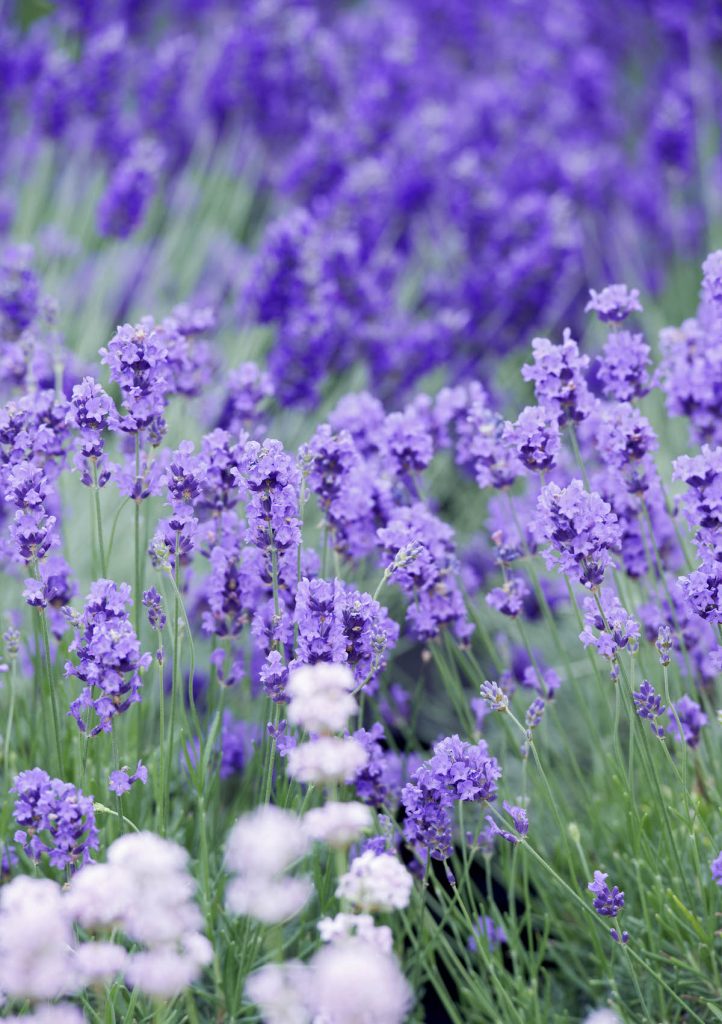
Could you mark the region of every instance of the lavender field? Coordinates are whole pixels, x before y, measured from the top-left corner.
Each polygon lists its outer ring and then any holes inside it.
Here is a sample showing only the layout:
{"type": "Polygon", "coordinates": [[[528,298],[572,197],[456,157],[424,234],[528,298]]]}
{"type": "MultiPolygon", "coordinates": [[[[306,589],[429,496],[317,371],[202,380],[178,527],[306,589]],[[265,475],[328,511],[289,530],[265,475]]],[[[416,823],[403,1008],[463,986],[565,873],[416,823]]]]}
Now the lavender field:
{"type": "Polygon", "coordinates": [[[722,1018],[722,6],[711,0],[0,0],[0,1019],[26,1024],[713,1024],[722,1018]]]}

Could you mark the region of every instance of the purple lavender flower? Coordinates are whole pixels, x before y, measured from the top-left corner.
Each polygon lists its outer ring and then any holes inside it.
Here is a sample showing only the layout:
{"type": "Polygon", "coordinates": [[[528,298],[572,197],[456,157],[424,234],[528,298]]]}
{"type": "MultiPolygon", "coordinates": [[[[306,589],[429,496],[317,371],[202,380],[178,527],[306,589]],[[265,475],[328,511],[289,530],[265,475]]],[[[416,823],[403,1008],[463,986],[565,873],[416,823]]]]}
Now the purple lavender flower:
{"type": "Polygon", "coordinates": [[[409,507],[399,509],[387,526],[379,529],[378,534],[387,563],[393,565],[392,578],[413,600],[407,611],[407,619],[414,635],[423,640],[436,636],[444,626],[449,625],[458,639],[466,642],[474,628],[469,624],[463,600],[455,576],[457,565],[453,541],[453,530],[431,513],[423,503],[417,503],[409,507]],[[409,558],[398,559],[401,553],[408,553],[409,558]]]}
{"type": "Polygon", "coordinates": [[[679,328],[666,328],[660,334],[660,344],[663,356],[659,371],[659,378],[666,395],[668,414],[687,417],[694,437],[700,442],[722,443],[722,349],[717,336],[719,325],[707,324],[700,318],[685,321],[679,328]]]}
{"type": "Polygon", "coordinates": [[[16,796],[13,814],[19,827],[15,834],[15,841],[21,844],[29,856],[37,862],[46,853],[51,867],[62,870],[66,868],[75,869],[91,861],[91,851],[99,848],[99,843],[93,807],[93,798],[84,796],[76,787],[57,778],[53,779],[42,769],[36,768],[22,772],[16,776],[11,790],[16,796]]]}
{"type": "Polygon", "coordinates": [[[122,768],[111,772],[108,783],[108,788],[118,796],[122,796],[129,792],[133,785],[138,781],[145,785],[148,780],[148,770],[139,759],[135,772],[131,774],[128,768],[122,768]]]}
{"type": "Polygon", "coordinates": [[[661,696],[657,694],[648,680],[643,680],[638,691],[633,692],[633,700],[636,712],[640,717],[649,721],[652,732],[661,739],[665,734],[664,728],[656,725],[656,719],[664,713],[665,707],[661,701],[661,696]]]}
{"type": "Polygon", "coordinates": [[[11,246],[4,249],[0,255],[0,341],[14,341],[32,324],[39,312],[40,290],[38,279],[31,267],[33,253],[31,246],[11,246]]]}
{"type": "Polygon", "coordinates": [[[149,428],[157,437],[162,437],[165,427],[163,415],[170,386],[168,367],[169,354],[167,332],[160,326],[155,325],[152,318],[147,317],[134,326],[126,324],[119,328],[106,347],[100,350],[102,362],[108,366],[111,379],[119,386],[127,415],[119,420],[120,428],[130,433],[149,428]]]}
{"type": "Polygon", "coordinates": [[[160,593],[153,587],[144,591],[142,601],[144,607],[146,608],[149,625],[155,631],[161,632],[165,626],[167,620],[163,610],[163,603],[160,593]]]}
{"type": "Polygon", "coordinates": [[[365,458],[378,454],[383,444],[384,423],[386,418],[383,406],[376,397],[367,392],[361,392],[356,394],[350,394],[343,397],[329,417],[329,425],[336,434],[347,432],[351,437],[358,452],[365,458]]]}
{"type": "Polygon", "coordinates": [[[647,418],[629,404],[624,402],[603,406],[600,415],[595,418],[595,447],[603,461],[608,465],[621,469],[644,459],[646,455],[658,448],[658,440],[647,418]]]}
{"type": "Polygon", "coordinates": [[[657,637],[655,641],[655,646],[659,653],[660,665],[664,667],[669,666],[671,659],[669,653],[673,645],[673,641],[671,628],[667,625],[660,625],[657,637]]]}
{"type": "Polygon", "coordinates": [[[552,547],[543,554],[549,568],[556,565],[564,574],[576,576],[583,585],[590,588],[600,586],[605,570],[611,559],[610,551],[619,547],[621,537],[618,521],[609,504],[595,492],[587,493],[579,480],[573,480],[569,486],[563,489],[553,482],[544,487],[538,499],[536,526],[541,536],[550,542],[552,547]]]}
{"type": "Polygon", "coordinates": [[[351,734],[364,748],[368,755],[368,761],[355,777],[353,783],[357,798],[366,804],[378,808],[395,806],[399,801],[402,779],[402,765],[400,756],[394,752],[386,749],[384,727],[380,722],[376,722],[368,729],[360,728],[351,734]]]}
{"type": "Polygon", "coordinates": [[[509,705],[509,700],[508,696],[502,688],[496,682],[490,681],[485,681],[481,686],[481,697],[486,703],[490,710],[504,712],[508,711],[509,705]]]}
{"type": "Polygon", "coordinates": [[[511,844],[517,844],[528,835],[529,824],[527,812],[523,808],[512,805],[505,801],[503,804],[503,808],[511,818],[515,832],[513,833],[499,827],[492,816],[487,815],[486,819],[489,825],[489,833],[491,837],[499,836],[511,844]]]}
{"type": "Polygon", "coordinates": [[[21,558],[28,563],[36,564],[46,556],[51,546],[59,541],[55,533],[56,518],[48,513],[46,506],[49,498],[46,475],[42,468],[29,461],[19,461],[11,467],[5,479],[5,500],[16,507],[15,515],[10,527],[10,534],[21,558]]]}
{"type": "Polygon", "coordinates": [[[691,748],[695,748],[699,745],[701,729],[709,722],[707,716],[698,704],[686,694],[674,704],[674,711],[671,707],[666,711],[670,720],[666,730],[678,741],[683,738],[685,743],[691,748]]]}
{"type": "Polygon", "coordinates": [[[99,721],[90,731],[89,736],[111,731],[113,718],[141,700],[140,692],[142,684],[140,674],[151,662],[151,654],[141,654],[139,641],[127,613],[127,607],[131,602],[129,585],[124,583],[119,585],[109,580],[101,579],[93,582],[82,613],[69,615],[77,634],[68,649],[78,657],[78,663],[67,662],[65,668],[66,676],[75,676],[85,684],[79,698],[72,702],[69,713],[74,717],[81,731],[87,731],[86,716],[93,712],[99,721]]]}
{"type": "Polygon", "coordinates": [[[722,250],[716,250],[708,255],[702,265],[703,276],[702,283],[702,294],[705,300],[713,305],[719,310],[722,305],[722,250]]]}
{"type": "Polygon", "coordinates": [[[421,416],[416,408],[412,405],[402,412],[390,413],[386,418],[384,429],[385,446],[388,452],[394,472],[402,480],[408,479],[410,475],[423,471],[429,464],[433,456],[433,440],[425,417],[421,416]]]}
{"type": "Polygon", "coordinates": [[[694,614],[711,623],[722,623],[722,565],[717,560],[703,565],[698,569],[685,576],[679,577],[678,581],[687,604],[694,614]]]}
{"type": "Polygon", "coordinates": [[[710,866],[712,877],[716,884],[722,887],[722,850],[717,857],[712,861],[710,866]]]}
{"type": "Polygon", "coordinates": [[[350,433],[344,430],[334,434],[329,425],[321,425],[309,443],[300,450],[300,457],[307,473],[308,486],[316,496],[332,534],[335,548],[342,554],[361,557],[374,548],[376,526],[374,502],[375,476],[350,433]]]}
{"type": "Polygon", "coordinates": [[[624,905],[624,894],[615,885],[611,890],[606,882],[608,875],[597,870],[594,874],[594,879],[587,887],[594,895],[593,905],[599,916],[616,917],[624,905]]]}
{"type": "Polygon", "coordinates": [[[263,550],[295,548],[300,542],[299,494],[299,475],[297,469],[279,441],[267,440],[262,443],[251,441],[246,444],[243,460],[243,475],[250,494],[247,505],[248,541],[263,550]]]}
{"type": "Polygon", "coordinates": [[[673,478],[684,481],[688,489],[682,500],[683,509],[690,524],[698,529],[697,544],[716,553],[721,547],[719,539],[722,529],[722,448],[714,448],[704,444],[699,455],[693,457],[681,456],[675,460],[673,478]]]}
{"type": "Polygon", "coordinates": [[[579,638],[585,647],[594,646],[601,656],[609,660],[612,666],[611,671],[612,677],[616,678],[619,671],[617,661],[620,651],[626,649],[632,652],[637,650],[640,631],[639,624],[628,614],[610,588],[602,587],[598,593],[601,610],[593,597],[584,598],[584,617],[585,627],[579,638]]]}
{"type": "Polygon", "coordinates": [[[68,422],[80,432],[76,444],[76,465],[81,474],[81,480],[86,487],[92,485],[95,478],[99,487],[105,486],[111,474],[105,465],[103,431],[114,428],[117,421],[117,414],[113,402],[100,385],[91,377],[84,377],[82,382],[73,388],[68,415],[68,422]]]}
{"type": "Polygon", "coordinates": [[[561,445],[558,419],[545,406],[529,406],[523,409],[514,423],[507,423],[505,430],[505,438],[514,448],[522,464],[534,472],[544,472],[552,468],[556,463],[561,445]]]}
{"type": "Polygon", "coordinates": [[[157,184],[164,157],[163,148],[154,140],[144,139],[135,144],[127,155],[114,170],[98,206],[97,219],[99,233],[105,236],[126,237],[134,231],[142,221],[157,184]]]}
{"type": "Polygon", "coordinates": [[[541,698],[535,698],[527,709],[525,716],[525,723],[528,731],[538,727],[542,719],[546,706],[546,702],[541,698]]]}
{"type": "Polygon", "coordinates": [[[642,397],[649,392],[650,385],[648,367],[651,362],[651,350],[641,334],[635,334],[628,331],[618,331],[609,334],[601,355],[596,366],[596,375],[601,385],[604,395],[621,402],[625,402],[642,397]]]}
{"type": "Polygon", "coordinates": [[[494,920],[490,917],[482,914],[478,919],[477,924],[474,930],[467,940],[467,948],[473,953],[477,952],[479,941],[485,941],[490,952],[494,952],[501,944],[507,942],[506,934],[503,927],[495,924],[494,920]]]}
{"type": "Polygon", "coordinates": [[[524,580],[517,576],[506,580],[502,586],[493,589],[486,595],[486,601],[488,605],[506,616],[515,617],[523,610],[525,599],[529,593],[529,588],[524,580]]]}
{"type": "Polygon", "coordinates": [[[601,322],[619,322],[623,320],[632,312],[642,312],[642,307],[639,301],[639,291],[635,289],[630,289],[624,284],[613,284],[603,288],[600,292],[590,289],[591,298],[585,308],[585,312],[594,311],[601,322]]]}
{"type": "Polygon", "coordinates": [[[218,427],[234,435],[243,429],[255,434],[261,425],[260,421],[264,408],[275,393],[270,375],[254,363],[246,362],[241,364],[230,372],[227,379],[225,396],[217,422],[218,427]]]}
{"type": "MultiPolygon", "coordinates": [[[[218,514],[234,508],[238,503],[241,496],[243,445],[224,430],[217,429],[204,436],[201,441],[200,452],[204,473],[203,488],[198,503],[198,508],[218,514]]],[[[240,434],[241,441],[245,441],[245,435],[240,434]]]]}
{"type": "Polygon", "coordinates": [[[286,702],[286,686],[288,679],[288,668],[278,650],[271,650],[267,656],[264,664],[260,672],[260,682],[265,693],[276,703],[286,702]]]}
{"type": "Polygon", "coordinates": [[[535,338],[532,342],[534,364],[522,366],[522,378],[534,383],[536,397],[539,405],[548,408],[556,417],[560,427],[569,422],[579,422],[587,417],[591,409],[591,399],[584,375],[589,363],[589,357],[580,355],[576,341],[572,339],[570,330],[565,329],[562,345],[555,345],[546,338],[535,338]]]}
{"type": "Polygon", "coordinates": [[[166,484],[168,491],[168,503],[175,512],[183,514],[192,511],[202,492],[205,481],[206,471],[205,463],[202,457],[193,454],[194,446],[192,442],[183,441],[175,452],[171,453],[170,460],[166,476],[166,484]]]}
{"type": "Polygon", "coordinates": [[[205,582],[205,596],[208,607],[203,613],[202,619],[204,631],[221,636],[236,636],[251,619],[253,610],[263,598],[266,568],[263,553],[255,549],[242,546],[229,532],[224,535],[221,541],[212,548],[210,555],[210,571],[205,582]]]}
{"type": "Polygon", "coordinates": [[[510,486],[524,472],[514,444],[508,434],[508,424],[488,406],[486,393],[480,386],[475,387],[474,382],[469,387],[466,407],[459,410],[451,423],[442,423],[442,431],[452,424],[456,430],[456,460],[459,465],[472,470],[479,488],[493,487],[498,489],[510,486]]]}
{"type": "Polygon", "coordinates": [[[342,613],[344,598],[342,585],[334,581],[302,579],[298,585],[296,599],[295,620],[298,626],[297,660],[301,664],[313,664],[318,661],[325,661],[337,663],[346,661],[346,640],[343,628],[342,613]]]}
{"type": "Polygon", "coordinates": [[[390,617],[387,610],[369,594],[360,592],[348,584],[343,584],[342,621],[347,662],[353,670],[358,685],[372,686],[386,666],[387,656],[397,644],[400,632],[398,624],[390,617]]]}
{"type": "Polygon", "coordinates": [[[438,860],[448,859],[452,852],[452,825],[451,812],[455,801],[492,801],[496,798],[497,782],[502,773],[496,759],[489,757],[487,744],[482,739],[475,745],[463,742],[455,735],[436,743],[432,757],[418,768],[402,791],[401,798],[405,811],[404,834],[408,842],[438,860]]]}
{"type": "Polygon", "coordinates": [[[259,740],[261,734],[258,727],[255,723],[236,719],[229,711],[225,711],[223,716],[220,741],[221,755],[219,774],[221,779],[226,779],[236,775],[240,775],[245,769],[252,755],[254,747],[259,740]]]}

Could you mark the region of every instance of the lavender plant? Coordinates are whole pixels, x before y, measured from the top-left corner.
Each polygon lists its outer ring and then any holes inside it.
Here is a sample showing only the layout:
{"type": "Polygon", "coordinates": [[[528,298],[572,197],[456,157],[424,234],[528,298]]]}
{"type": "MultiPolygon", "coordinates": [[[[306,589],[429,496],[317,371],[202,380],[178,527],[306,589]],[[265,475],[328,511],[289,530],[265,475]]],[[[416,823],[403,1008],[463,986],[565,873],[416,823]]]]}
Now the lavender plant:
{"type": "Polygon", "coordinates": [[[703,249],[719,233],[719,20],[714,4],[443,3],[268,0],[41,5],[14,0],[0,14],[0,436],[3,649],[0,653],[0,988],[4,1019],[69,1024],[229,1021],[306,1024],[711,1022],[722,1018],[719,927],[722,848],[719,676],[722,672],[722,252],[703,249]]]}

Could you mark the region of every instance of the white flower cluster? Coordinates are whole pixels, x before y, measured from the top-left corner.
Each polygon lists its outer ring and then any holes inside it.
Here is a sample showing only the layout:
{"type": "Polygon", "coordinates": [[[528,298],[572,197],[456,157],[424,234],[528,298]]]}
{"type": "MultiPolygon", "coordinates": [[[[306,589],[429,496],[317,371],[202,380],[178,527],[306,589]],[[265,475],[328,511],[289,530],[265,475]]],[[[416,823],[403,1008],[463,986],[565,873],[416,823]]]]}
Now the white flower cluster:
{"type": "Polygon", "coordinates": [[[226,865],[233,877],[227,886],[225,903],[232,913],[251,917],[268,924],[279,923],[292,917],[302,909],[310,897],[313,887],[307,878],[289,876],[286,872],[308,849],[308,839],[300,819],[292,813],[273,806],[263,806],[241,817],[233,827],[227,839],[225,855],[226,865]]]}
{"type": "Polygon", "coordinates": [[[353,737],[338,737],[324,736],[297,746],[289,751],[287,759],[287,773],[299,782],[306,784],[325,784],[352,781],[357,774],[368,762],[368,754],[364,747],[353,737]]]}
{"type": "Polygon", "coordinates": [[[329,801],[323,806],[309,810],[303,818],[303,828],[307,836],[312,840],[323,843],[335,849],[345,849],[363,833],[371,828],[373,821],[371,810],[368,806],[356,801],[345,802],[329,801]]]}
{"type": "Polygon", "coordinates": [[[385,925],[377,926],[371,914],[358,914],[340,913],[332,918],[322,918],[318,923],[318,928],[321,939],[325,942],[335,942],[342,938],[357,937],[377,945],[384,953],[391,954],[393,946],[393,935],[391,929],[385,925]]]}
{"type": "Polygon", "coordinates": [[[310,666],[303,666],[290,673],[287,686],[287,692],[290,699],[288,710],[288,720],[312,733],[328,734],[342,732],[349,719],[357,710],[357,702],[352,693],[356,681],[348,665],[322,662],[310,666]]]}
{"type": "Polygon", "coordinates": [[[288,720],[318,736],[289,750],[287,761],[287,774],[303,784],[326,784],[352,781],[368,760],[368,753],[358,741],[351,737],[341,737],[330,734],[341,732],[357,709],[357,702],[351,692],[354,685],[354,675],[346,665],[320,662],[310,666],[302,666],[289,675],[288,690],[289,697],[288,720]]]}
{"type": "Polygon", "coordinates": [[[337,885],[336,894],[339,899],[345,900],[359,910],[365,912],[400,910],[408,906],[413,886],[413,878],[398,858],[390,853],[377,854],[372,851],[366,851],[353,861],[348,872],[341,876],[337,885]]]}
{"type": "MultiPolygon", "coordinates": [[[[257,1005],[265,1024],[399,1024],[407,1018],[413,996],[393,951],[393,934],[388,926],[377,926],[369,911],[400,909],[408,905],[413,879],[395,855],[367,852],[354,860],[348,872],[340,877],[336,894],[356,911],[322,919],[318,926],[323,945],[307,964],[296,960],[281,964],[268,964],[247,978],[246,995],[257,1005]]],[[[283,874],[313,840],[343,852],[373,825],[371,809],[358,801],[342,802],[332,800],[307,812],[301,820],[274,807],[264,808],[238,821],[228,840],[226,863],[235,876],[226,891],[229,908],[269,922],[284,919],[278,911],[279,887],[305,882],[283,874]]],[[[344,665],[320,663],[294,671],[289,678],[289,721],[316,735],[287,752],[287,774],[301,783],[326,785],[352,781],[369,760],[367,751],[355,738],[339,736],[357,709],[351,671],[344,665]]],[[[299,893],[298,910],[308,896],[299,893]]],[[[288,905],[293,904],[293,893],[288,893],[288,905]]]]}
{"type": "Polygon", "coordinates": [[[366,1021],[376,1024],[399,1024],[406,1019],[412,1002],[411,989],[394,955],[381,949],[378,944],[359,937],[343,937],[321,948],[306,965],[296,961],[280,965],[268,965],[249,977],[246,990],[248,997],[259,1007],[265,1024],[308,1024],[327,1021],[336,1024],[359,1024],[366,1021]]]}
{"type": "MultiPolygon", "coordinates": [[[[122,976],[128,985],[156,998],[173,998],[199,977],[202,968],[212,960],[212,947],[200,930],[203,921],[194,899],[195,885],[187,870],[188,853],[176,844],[148,832],[123,836],[109,847],[107,864],[88,864],[76,874],[65,892],[52,880],[19,876],[0,890],[0,993],[13,999],[49,1000],[76,993],[90,985],[110,982],[122,976]],[[127,938],[145,948],[130,952],[123,946],[101,936],[114,930],[122,931],[127,938]],[[76,923],[100,937],[78,944],[72,926],[76,923]]],[[[22,1018],[44,1024],[74,1024],[83,1018],[74,1006],[37,1006],[33,1016],[22,1018]]]]}

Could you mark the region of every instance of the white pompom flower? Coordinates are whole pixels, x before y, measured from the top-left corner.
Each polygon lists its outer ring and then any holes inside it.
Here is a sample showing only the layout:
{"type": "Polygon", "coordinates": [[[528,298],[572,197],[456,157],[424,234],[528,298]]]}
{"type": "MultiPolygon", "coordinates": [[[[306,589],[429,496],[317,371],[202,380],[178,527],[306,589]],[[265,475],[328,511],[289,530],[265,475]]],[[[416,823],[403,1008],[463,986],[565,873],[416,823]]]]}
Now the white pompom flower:
{"type": "Polygon", "coordinates": [[[357,937],[375,945],[385,953],[391,953],[393,946],[393,935],[391,929],[385,925],[377,925],[370,914],[357,914],[339,913],[333,918],[327,917],[321,919],[318,923],[318,931],[323,942],[333,942],[346,938],[357,937]]]}
{"type": "Polygon", "coordinates": [[[357,801],[343,802],[329,801],[324,806],[312,809],[305,814],[303,821],[304,832],[313,840],[324,843],[335,849],[345,849],[361,835],[372,827],[373,819],[371,810],[368,806],[357,801]]]}
{"type": "Polygon", "coordinates": [[[335,894],[340,899],[345,900],[361,911],[370,912],[400,910],[408,906],[413,886],[413,877],[395,855],[388,853],[377,854],[372,851],[366,851],[352,862],[348,871],[340,877],[335,894]]]}
{"type": "Polygon", "coordinates": [[[287,759],[287,774],[299,782],[307,784],[325,784],[337,782],[351,782],[368,761],[368,752],[354,737],[322,737],[316,740],[299,745],[289,751],[287,759]]]}
{"type": "Polygon", "coordinates": [[[60,885],[48,879],[19,876],[0,889],[0,991],[7,997],[35,1000],[48,1000],[73,993],[82,983],[73,965],[73,950],[74,940],[71,919],[66,911],[60,885]]]}
{"type": "Polygon", "coordinates": [[[309,968],[299,961],[290,961],[283,964],[269,964],[252,973],[247,979],[245,992],[248,1000],[259,1007],[264,1024],[310,1024],[310,1013],[307,1007],[307,992],[309,976],[309,968]]]}
{"type": "Polygon", "coordinates": [[[226,906],[230,912],[242,916],[252,917],[265,924],[276,924],[289,920],[301,911],[313,894],[313,886],[309,879],[302,877],[281,877],[277,878],[251,877],[241,875],[231,880],[226,889],[226,906]]]}
{"type": "Polygon", "coordinates": [[[309,990],[309,1002],[313,1020],[331,1021],[335,1024],[401,1024],[406,1019],[412,1004],[412,990],[395,957],[384,952],[375,945],[360,938],[347,938],[322,947],[310,961],[311,979],[309,990]]]}
{"type": "Polygon", "coordinates": [[[300,667],[290,673],[286,691],[290,699],[288,710],[288,721],[313,733],[337,733],[343,731],[350,717],[356,713],[358,707],[356,699],[352,694],[355,684],[354,675],[346,664],[319,662],[313,665],[300,667]]]}
{"type": "Polygon", "coordinates": [[[226,864],[229,871],[251,877],[271,877],[282,873],[307,852],[309,843],[299,816],[269,804],[240,817],[230,831],[226,843],[226,864]]]}

